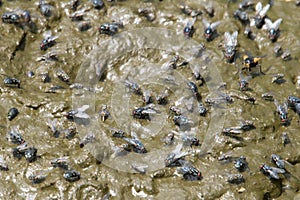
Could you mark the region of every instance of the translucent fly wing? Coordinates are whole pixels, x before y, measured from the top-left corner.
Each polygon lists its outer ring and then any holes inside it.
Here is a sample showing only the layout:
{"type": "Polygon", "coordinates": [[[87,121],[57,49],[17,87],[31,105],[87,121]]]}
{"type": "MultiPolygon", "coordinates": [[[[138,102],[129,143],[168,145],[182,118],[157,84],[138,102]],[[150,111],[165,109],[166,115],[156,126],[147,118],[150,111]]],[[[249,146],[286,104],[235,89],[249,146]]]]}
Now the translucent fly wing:
{"type": "Polygon", "coordinates": [[[274,103],[278,109],[279,105],[280,107],[278,100],[276,99],[274,99],[274,103]]]}
{"type": "Polygon", "coordinates": [[[267,18],[264,19],[266,20],[264,20],[267,27],[267,29],[269,29],[273,28],[273,24],[271,20],[267,18]]]}
{"type": "Polygon", "coordinates": [[[78,112],[82,112],[86,111],[89,107],[89,105],[84,105],[76,110],[78,110],[78,112]]]}
{"type": "Polygon", "coordinates": [[[278,173],[282,174],[286,173],[285,169],[278,168],[274,167],[270,167],[270,170],[276,173],[278,173]]]}
{"type": "Polygon", "coordinates": [[[194,18],[190,20],[189,19],[186,26],[190,27],[193,26],[196,20],[196,18],[194,18]]]}
{"type": "Polygon", "coordinates": [[[233,33],[231,37],[232,42],[233,46],[237,46],[237,43],[238,31],[237,31],[233,32],[233,33]]]}
{"type": "Polygon", "coordinates": [[[47,38],[52,36],[52,34],[51,30],[44,32],[43,35],[44,38],[47,38]]]}
{"type": "Polygon", "coordinates": [[[231,43],[231,36],[229,32],[225,32],[224,35],[224,44],[225,46],[230,45],[227,43],[231,43]]]}
{"type": "Polygon", "coordinates": [[[256,14],[257,16],[262,9],[262,3],[260,2],[259,1],[256,5],[255,10],[256,10],[256,14]]]}
{"type": "Polygon", "coordinates": [[[218,21],[213,23],[212,22],[211,27],[214,31],[217,27],[218,26],[221,24],[221,21],[218,21]]]}
{"type": "Polygon", "coordinates": [[[150,110],[146,110],[142,111],[142,114],[156,114],[157,112],[153,110],[149,109],[150,110]]]}
{"type": "Polygon", "coordinates": [[[270,4],[267,4],[259,13],[260,16],[263,17],[264,17],[270,8],[270,4]]]}
{"type": "Polygon", "coordinates": [[[211,26],[211,25],[206,19],[202,19],[202,22],[205,28],[207,28],[211,26]]]}
{"type": "MultiPolygon", "coordinates": [[[[138,139],[138,134],[137,136],[136,132],[131,132],[131,137],[134,139],[138,139]]],[[[128,141],[127,139],[126,141],[128,141]]]]}
{"type": "Polygon", "coordinates": [[[276,20],[273,24],[273,28],[276,30],[278,30],[279,27],[282,21],[282,18],[280,18],[276,20]]]}
{"type": "Polygon", "coordinates": [[[133,165],[135,164],[131,165],[132,169],[133,169],[138,172],[143,174],[146,173],[146,169],[148,168],[148,165],[133,165]]]}

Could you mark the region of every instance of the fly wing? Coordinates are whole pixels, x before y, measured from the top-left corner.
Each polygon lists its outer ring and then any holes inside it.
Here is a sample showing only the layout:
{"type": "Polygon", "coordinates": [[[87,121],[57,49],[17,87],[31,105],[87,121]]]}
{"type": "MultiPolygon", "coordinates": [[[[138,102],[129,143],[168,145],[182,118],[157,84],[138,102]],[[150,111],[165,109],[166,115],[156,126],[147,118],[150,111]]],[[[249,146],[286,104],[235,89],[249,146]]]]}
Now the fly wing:
{"type": "Polygon", "coordinates": [[[212,22],[211,27],[214,31],[217,27],[218,26],[221,24],[221,21],[218,21],[213,23],[212,22]]]}
{"type": "Polygon", "coordinates": [[[59,36],[52,36],[50,37],[52,41],[56,40],[58,37],[59,36]]]}
{"type": "Polygon", "coordinates": [[[256,14],[257,16],[262,9],[262,3],[260,2],[259,1],[256,5],[255,10],[256,10],[256,14]]]}
{"type": "Polygon", "coordinates": [[[233,33],[231,37],[231,41],[232,39],[233,46],[237,46],[237,43],[238,31],[237,31],[233,32],[233,33]]]}
{"type": "Polygon", "coordinates": [[[276,20],[273,24],[273,28],[276,30],[278,30],[279,27],[282,21],[282,18],[280,18],[276,20]]]}
{"type": "Polygon", "coordinates": [[[283,174],[287,172],[283,169],[278,168],[274,167],[270,167],[270,170],[276,173],[280,173],[283,174]]]}
{"type": "Polygon", "coordinates": [[[224,46],[230,46],[231,44],[231,36],[229,32],[225,32],[224,35],[224,46]]]}
{"type": "Polygon", "coordinates": [[[190,20],[189,19],[186,26],[190,27],[193,26],[196,20],[196,18],[194,18],[190,20]]]}
{"type": "Polygon", "coordinates": [[[206,19],[202,19],[202,22],[205,28],[205,29],[211,26],[211,25],[206,19]]]}
{"type": "Polygon", "coordinates": [[[89,107],[89,105],[84,105],[76,110],[78,110],[78,112],[82,112],[86,111],[89,107]]]}
{"type": "Polygon", "coordinates": [[[274,104],[275,104],[278,110],[279,105],[280,106],[278,101],[276,100],[278,99],[274,99],[274,104]]]}
{"type": "Polygon", "coordinates": [[[88,119],[91,117],[89,115],[83,112],[79,112],[74,115],[78,118],[88,119]]]}
{"type": "Polygon", "coordinates": [[[131,137],[134,139],[138,139],[138,137],[136,133],[135,132],[131,132],[131,137]]]}
{"type": "Polygon", "coordinates": [[[43,33],[44,38],[47,38],[52,36],[52,34],[51,30],[49,30],[43,33]]]}
{"type": "Polygon", "coordinates": [[[264,17],[270,8],[270,4],[267,4],[259,13],[260,16],[263,17],[264,17]]]}
{"type": "Polygon", "coordinates": [[[275,28],[274,27],[274,26],[271,20],[267,18],[264,19],[266,20],[264,20],[267,27],[267,29],[275,28]]]}

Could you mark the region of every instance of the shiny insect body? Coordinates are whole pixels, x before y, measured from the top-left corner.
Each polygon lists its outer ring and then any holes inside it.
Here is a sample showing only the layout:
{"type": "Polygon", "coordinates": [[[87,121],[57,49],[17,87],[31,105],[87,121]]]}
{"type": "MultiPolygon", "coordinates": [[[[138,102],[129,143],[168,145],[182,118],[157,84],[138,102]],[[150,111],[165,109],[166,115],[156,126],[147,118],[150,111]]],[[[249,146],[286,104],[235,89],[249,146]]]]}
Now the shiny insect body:
{"type": "Polygon", "coordinates": [[[124,137],[125,133],[123,130],[114,128],[111,128],[110,130],[113,137],[122,138],[124,137]]]}
{"type": "Polygon", "coordinates": [[[288,96],[287,100],[288,106],[289,107],[295,110],[296,105],[300,103],[300,98],[299,98],[295,96],[288,96]]]}
{"type": "Polygon", "coordinates": [[[165,92],[161,92],[156,98],[157,103],[160,105],[164,105],[168,104],[169,101],[168,100],[169,95],[168,91],[163,91],[165,92]]]}
{"type": "Polygon", "coordinates": [[[66,180],[70,182],[74,182],[79,180],[80,178],[80,173],[78,171],[74,170],[68,170],[64,172],[63,176],[65,179],[66,180]]]}
{"type": "Polygon", "coordinates": [[[86,145],[86,144],[94,142],[96,139],[96,138],[94,134],[95,133],[89,132],[88,134],[84,136],[82,140],[81,140],[79,144],[81,149],[82,148],[86,145]]]}
{"type": "Polygon", "coordinates": [[[116,34],[117,33],[120,26],[120,24],[115,22],[111,23],[105,23],[101,25],[100,26],[98,30],[99,30],[100,34],[104,34],[109,35],[111,36],[116,34]]]}
{"type": "Polygon", "coordinates": [[[178,172],[183,175],[184,179],[189,181],[193,181],[200,180],[202,179],[202,175],[200,171],[187,162],[185,162],[182,167],[180,167],[178,168],[178,172]]]}
{"type": "Polygon", "coordinates": [[[33,174],[28,177],[29,180],[31,180],[32,184],[38,184],[43,182],[44,180],[45,182],[46,176],[46,175],[42,173],[37,173],[39,174],[33,174]]]}
{"type": "Polygon", "coordinates": [[[6,13],[2,14],[1,19],[2,17],[2,22],[5,23],[12,24],[16,24],[20,23],[21,19],[19,15],[14,12],[4,12],[6,13]]]}
{"type": "Polygon", "coordinates": [[[291,141],[288,134],[289,133],[283,132],[281,136],[282,142],[285,147],[286,145],[291,143],[291,141]]]}
{"type": "Polygon", "coordinates": [[[79,21],[83,20],[84,14],[85,16],[85,11],[87,10],[83,9],[80,9],[82,10],[79,10],[73,13],[68,17],[70,17],[72,21],[79,21]]]}
{"type": "Polygon", "coordinates": [[[68,83],[70,79],[69,75],[63,70],[64,69],[59,68],[56,70],[56,74],[57,76],[60,80],[68,83]]]}
{"type": "Polygon", "coordinates": [[[19,113],[19,112],[17,108],[10,108],[8,112],[8,115],[7,116],[10,121],[14,119],[19,113]]]}
{"type": "Polygon", "coordinates": [[[234,135],[243,133],[244,131],[248,131],[254,129],[255,129],[255,127],[253,121],[247,120],[243,121],[242,121],[239,126],[234,127],[224,128],[222,131],[223,134],[228,135],[229,135],[229,136],[233,134],[234,135]]]}
{"type": "Polygon", "coordinates": [[[266,17],[266,15],[270,8],[270,4],[268,4],[264,7],[263,7],[261,2],[259,2],[256,4],[255,11],[256,9],[256,14],[254,18],[254,24],[258,29],[262,28],[263,24],[264,26],[264,21],[266,17]]]}
{"type": "Polygon", "coordinates": [[[275,83],[280,84],[285,82],[284,77],[285,75],[281,73],[277,73],[279,74],[273,74],[272,77],[272,83],[275,83]]]}
{"type": "Polygon", "coordinates": [[[110,111],[109,113],[108,106],[107,105],[103,105],[99,113],[101,121],[103,121],[104,122],[110,115],[110,111]]]}
{"type": "Polygon", "coordinates": [[[227,61],[227,62],[231,63],[235,60],[236,50],[237,42],[238,32],[236,31],[231,34],[229,32],[225,32],[224,35],[224,56],[227,61]]]}
{"type": "Polygon", "coordinates": [[[152,92],[149,90],[145,90],[143,93],[143,99],[145,103],[146,104],[150,104],[154,102],[153,95],[152,97],[152,92]]]}
{"type": "Polygon", "coordinates": [[[183,32],[186,38],[187,37],[192,37],[195,31],[195,30],[193,25],[196,19],[195,17],[193,20],[187,22],[187,23],[184,28],[183,32]]]}
{"type": "Polygon", "coordinates": [[[234,17],[235,18],[239,20],[242,24],[248,24],[249,22],[249,17],[247,13],[247,12],[239,10],[236,10],[233,15],[234,17]]]}
{"type": "Polygon", "coordinates": [[[40,0],[39,2],[39,6],[41,14],[45,16],[46,17],[51,17],[52,13],[54,9],[54,7],[53,6],[45,2],[45,0],[40,0]]]}
{"type": "Polygon", "coordinates": [[[12,149],[13,158],[14,157],[20,159],[24,156],[24,152],[28,149],[28,146],[26,142],[23,142],[23,143],[12,149]]]}
{"type": "Polygon", "coordinates": [[[184,147],[185,146],[191,146],[189,147],[196,146],[200,146],[200,143],[199,139],[194,136],[190,135],[182,135],[182,139],[184,147]]]}
{"type": "Polygon", "coordinates": [[[260,166],[260,170],[261,170],[263,174],[267,175],[269,178],[274,179],[280,179],[279,174],[284,174],[287,172],[283,169],[282,169],[274,167],[269,166],[265,164],[263,164],[260,166]]]}
{"type": "Polygon", "coordinates": [[[105,6],[103,1],[101,0],[91,0],[94,8],[97,9],[101,9],[105,6]]]}
{"type": "Polygon", "coordinates": [[[187,84],[189,88],[193,94],[193,95],[196,99],[197,100],[199,101],[201,98],[201,96],[198,90],[197,85],[193,82],[189,81],[191,82],[187,82],[187,84]]]}
{"type": "Polygon", "coordinates": [[[291,165],[290,163],[282,159],[281,158],[279,155],[273,154],[271,156],[271,160],[278,168],[285,169],[285,164],[291,165]]]}
{"type": "Polygon", "coordinates": [[[278,101],[275,98],[274,103],[276,107],[276,110],[279,115],[280,119],[282,124],[286,125],[287,124],[289,120],[288,119],[288,107],[287,103],[285,103],[282,105],[280,105],[278,101]]]}
{"type": "Polygon", "coordinates": [[[37,158],[37,149],[34,147],[28,147],[26,142],[25,142],[21,144],[15,148],[14,147],[12,152],[14,157],[15,157],[19,159],[20,159],[24,156],[27,161],[30,162],[34,162],[37,158]]]}
{"type": "Polygon", "coordinates": [[[255,57],[249,54],[250,55],[244,55],[243,58],[243,66],[242,70],[246,70],[245,69],[249,71],[253,70],[251,69],[256,67],[259,66],[260,68],[259,61],[264,57],[266,56],[259,56],[261,57],[257,56],[255,57]]]}
{"type": "Polygon", "coordinates": [[[142,95],[142,93],[143,95],[142,90],[138,84],[133,81],[125,80],[125,87],[131,90],[131,92],[137,95],[142,95]]]}
{"type": "Polygon", "coordinates": [[[50,161],[50,163],[53,167],[57,168],[56,167],[62,168],[60,169],[68,170],[69,168],[69,164],[68,157],[62,157],[60,158],[56,158],[50,161]]]}
{"type": "Polygon", "coordinates": [[[143,143],[138,139],[136,138],[138,137],[132,136],[134,137],[130,138],[123,137],[124,140],[129,143],[132,147],[134,152],[142,154],[145,153],[147,153],[147,151],[143,143]]]}
{"type": "Polygon", "coordinates": [[[265,24],[267,28],[268,34],[269,39],[273,42],[275,42],[278,38],[280,35],[280,31],[279,27],[282,21],[282,18],[277,19],[274,23],[269,19],[267,18],[265,18],[265,24]]]}
{"type": "Polygon", "coordinates": [[[143,107],[139,107],[133,110],[132,115],[134,118],[138,119],[142,119],[151,120],[150,115],[151,114],[156,114],[157,112],[154,108],[154,104],[150,104],[148,105],[143,107]]]}
{"type": "Polygon", "coordinates": [[[236,161],[235,159],[234,166],[239,172],[243,172],[244,171],[248,168],[248,164],[246,160],[246,157],[242,156],[240,156],[236,161]]]}
{"type": "Polygon", "coordinates": [[[300,103],[297,103],[295,106],[295,110],[296,112],[299,116],[300,118],[300,103]]]}
{"type": "Polygon", "coordinates": [[[274,94],[271,92],[266,92],[268,93],[263,93],[261,97],[265,100],[270,101],[274,101],[274,94]]]}
{"type": "Polygon", "coordinates": [[[246,77],[242,75],[244,74],[240,73],[239,76],[240,77],[239,84],[239,88],[241,91],[245,91],[249,90],[249,81],[252,77],[253,76],[248,76],[246,77]]]}
{"type": "Polygon", "coordinates": [[[245,10],[251,8],[253,8],[254,4],[254,1],[252,0],[243,0],[239,5],[239,9],[245,10]]]}
{"type": "Polygon", "coordinates": [[[218,27],[221,23],[221,21],[217,21],[217,22],[210,23],[205,19],[203,19],[202,22],[204,26],[204,33],[203,35],[206,40],[207,41],[211,41],[215,38],[217,34],[217,29],[216,31],[217,25],[218,27]]]}
{"type": "Polygon", "coordinates": [[[206,107],[205,107],[203,103],[198,103],[198,111],[201,116],[205,116],[206,115],[208,111],[206,107]]]}
{"type": "Polygon", "coordinates": [[[21,81],[19,79],[8,77],[6,77],[3,82],[4,82],[5,85],[10,86],[16,87],[20,88],[21,81]]]}
{"type": "Polygon", "coordinates": [[[51,31],[47,31],[44,35],[45,36],[41,43],[40,44],[40,50],[46,51],[49,48],[55,45],[56,43],[56,38],[57,40],[58,36],[53,36],[51,35],[51,31]]]}
{"type": "Polygon", "coordinates": [[[173,121],[175,125],[179,126],[179,128],[183,130],[187,130],[190,129],[193,124],[194,124],[193,121],[190,120],[186,117],[182,115],[178,115],[173,117],[173,121]]]}
{"type": "Polygon", "coordinates": [[[27,161],[31,163],[32,162],[34,162],[37,158],[37,149],[34,147],[30,147],[24,152],[24,156],[27,161]]]}
{"type": "Polygon", "coordinates": [[[227,182],[231,183],[232,184],[240,184],[244,182],[245,182],[245,180],[242,174],[229,174],[227,178],[227,182]]]}
{"type": "Polygon", "coordinates": [[[21,144],[25,143],[25,141],[19,131],[16,127],[12,127],[11,132],[10,130],[7,134],[7,138],[9,142],[10,141],[12,143],[20,145],[21,144]]]}

